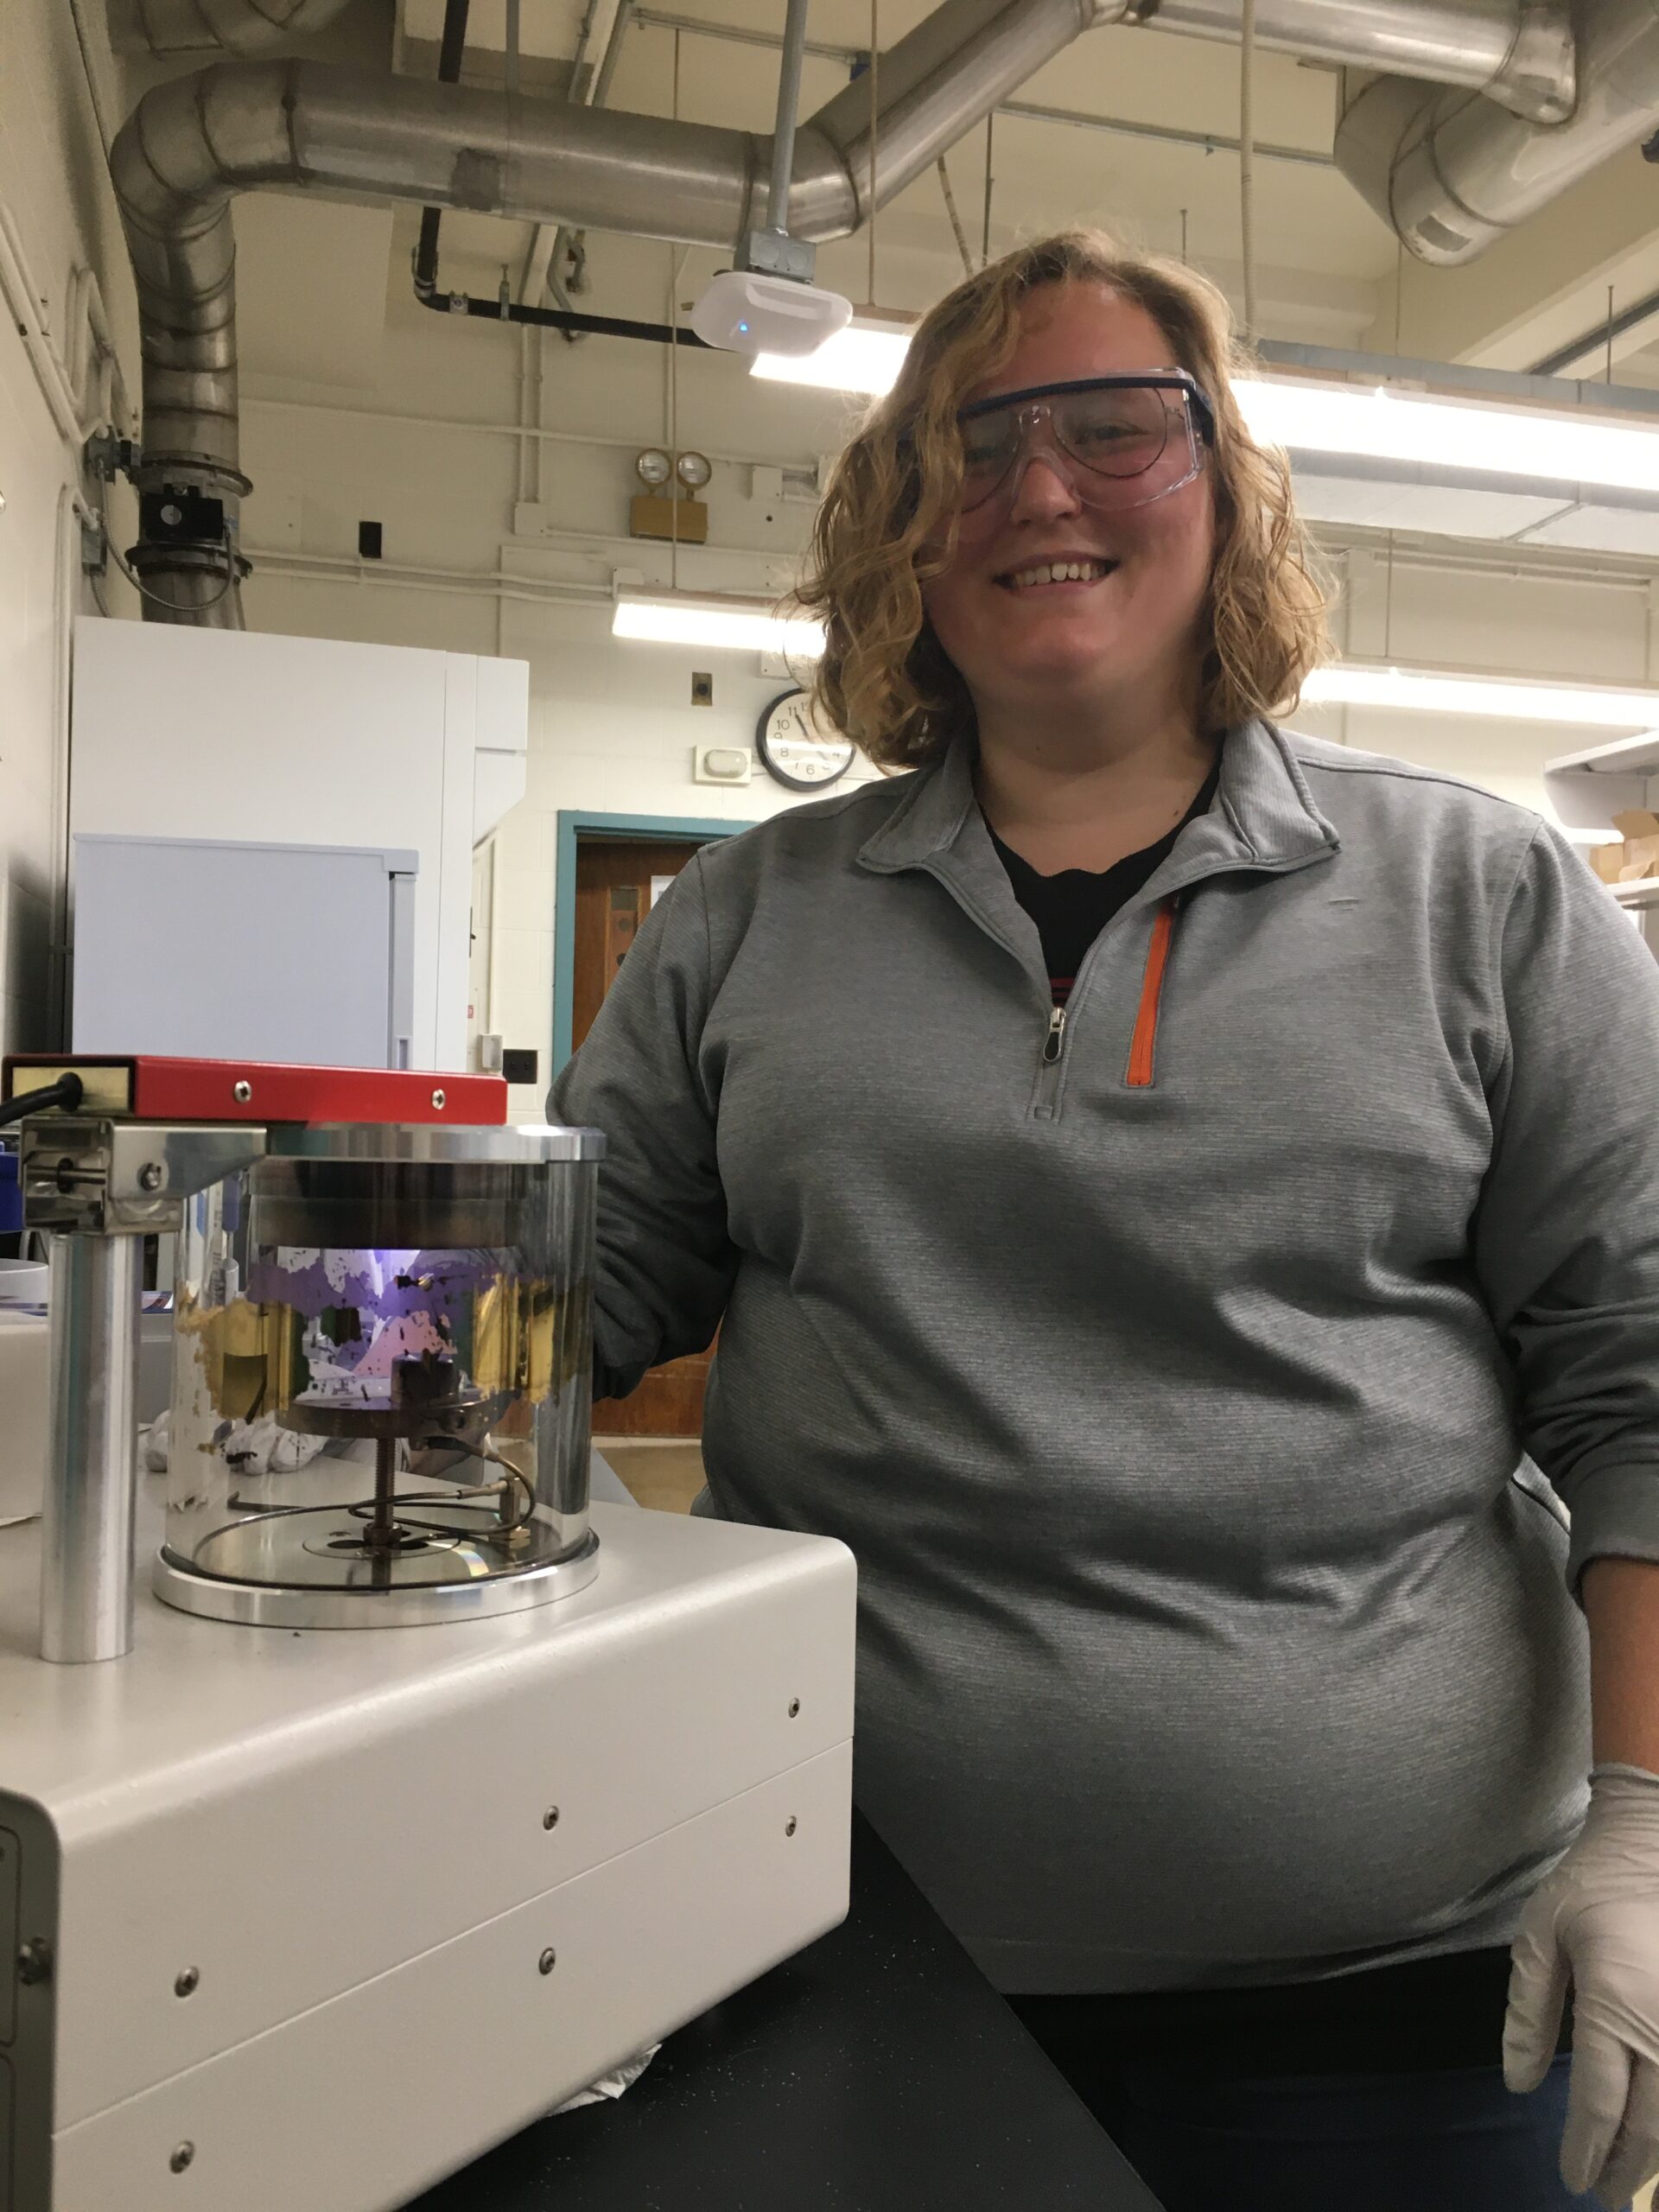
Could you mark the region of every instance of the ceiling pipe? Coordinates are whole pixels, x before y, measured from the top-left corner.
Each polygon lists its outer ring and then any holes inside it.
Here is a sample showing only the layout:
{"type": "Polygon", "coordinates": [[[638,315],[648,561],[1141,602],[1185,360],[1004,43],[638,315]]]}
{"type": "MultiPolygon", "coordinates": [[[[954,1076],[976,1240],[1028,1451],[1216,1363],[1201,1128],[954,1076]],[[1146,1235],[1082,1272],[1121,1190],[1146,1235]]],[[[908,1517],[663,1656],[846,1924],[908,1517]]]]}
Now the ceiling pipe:
{"type": "Polygon", "coordinates": [[[1580,11],[1577,104],[1570,119],[1551,129],[1535,126],[1495,105],[1389,76],[1364,87],[1348,107],[1338,129],[1334,152],[1344,173],[1417,258],[1432,265],[1452,268],[1469,262],[1612,156],[1650,137],[1659,121],[1659,0],[1598,0],[1580,11]]]}
{"type": "MultiPolygon", "coordinates": [[[[135,556],[142,573],[173,579],[146,602],[146,615],[235,626],[242,617],[230,558],[239,499],[232,200],[243,189],[307,188],[733,249],[756,222],[771,142],[739,131],[567,103],[505,101],[499,93],[293,60],[221,63],[152,89],[116,138],[111,162],[137,283],[144,365],[144,450],[140,507],[171,523],[145,530],[135,556]]],[[[1135,21],[1215,37],[1236,26],[1239,0],[946,0],[881,59],[873,166],[868,86],[851,83],[800,127],[790,177],[790,234],[812,243],[849,234],[1084,29],[1135,21]]],[[[1498,97],[1571,105],[1573,48],[1560,0],[1257,0],[1262,41],[1329,57],[1451,71],[1493,92],[1492,102],[1453,102],[1539,137],[1496,105],[1498,97]]],[[[139,9],[194,8],[223,29],[251,0],[130,0],[139,9]]],[[[265,11],[289,7],[285,30],[334,0],[260,0],[265,11]]]]}
{"type": "MultiPolygon", "coordinates": [[[[1536,121],[1560,122],[1573,111],[1575,37],[1572,0],[1257,0],[1255,45],[1313,60],[1480,90],[1501,105],[1536,121]]],[[[1130,0],[1115,16],[1159,29],[1236,42],[1241,35],[1242,0],[1130,0]]]]}
{"type": "Polygon", "coordinates": [[[341,13],[348,0],[108,0],[108,26],[111,47],[117,52],[175,58],[219,54],[252,56],[270,52],[289,39],[322,30],[341,13]]]}
{"type": "MultiPolygon", "coordinates": [[[[146,618],[240,626],[239,590],[226,584],[240,497],[248,488],[238,467],[232,200],[239,191],[270,187],[306,188],[732,248],[758,221],[770,141],[734,130],[556,102],[505,101],[499,93],[292,60],[218,64],[148,92],[115,140],[111,165],[137,279],[143,360],[144,423],[140,509],[163,520],[142,535],[135,565],[157,584],[146,618]]],[[[1097,17],[1096,0],[947,0],[882,59],[874,201],[882,204],[1097,17]]],[[[816,242],[849,234],[868,215],[868,89],[833,99],[798,131],[787,208],[791,235],[816,242]]]]}

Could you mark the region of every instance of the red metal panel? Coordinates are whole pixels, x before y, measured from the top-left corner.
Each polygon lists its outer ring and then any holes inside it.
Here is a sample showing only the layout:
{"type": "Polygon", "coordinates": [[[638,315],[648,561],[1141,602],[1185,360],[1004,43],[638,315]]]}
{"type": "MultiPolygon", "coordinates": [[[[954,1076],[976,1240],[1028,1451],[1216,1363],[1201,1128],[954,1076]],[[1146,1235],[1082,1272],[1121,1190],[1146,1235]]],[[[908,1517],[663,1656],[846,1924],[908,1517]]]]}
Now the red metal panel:
{"type": "Polygon", "coordinates": [[[116,1057],[65,1054],[14,1055],[6,1068],[130,1065],[134,1071],[132,1116],[140,1120],[321,1123],[440,1123],[462,1126],[502,1126],[507,1119],[507,1085],[497,1076],[187,1059],[141,1055],[126,1061],[116,1057]]]}
{"type": "Polygon", "coordinates": [[[292,1122],[447,1123],[467,1126],[503,1125],[506,1118],[506,1084],[498,1077],[395,1071],[206,1061],[138,1056],[135,1115],[145,1120],[239,1120],[292,1122]]]}

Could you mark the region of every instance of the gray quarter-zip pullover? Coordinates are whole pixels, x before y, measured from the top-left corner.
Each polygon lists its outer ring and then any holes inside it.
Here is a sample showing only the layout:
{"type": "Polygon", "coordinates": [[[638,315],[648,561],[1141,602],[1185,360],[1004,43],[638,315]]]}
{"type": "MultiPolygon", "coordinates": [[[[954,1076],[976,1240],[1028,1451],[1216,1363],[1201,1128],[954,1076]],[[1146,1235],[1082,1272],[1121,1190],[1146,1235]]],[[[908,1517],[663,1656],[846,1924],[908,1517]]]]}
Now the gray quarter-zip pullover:
{"type": "Polygon", "coordinates": [[[596,1289],[601,1383],[616,1390],[723,1328],[708,1402],[704,1449],[715,1511],[843,1538],[861,1569],[858,1791],[872,1816],[988,1971],[1007,1989],[1110,1991],[1296,1979],[1508,1938],[1518,1904],[1577,1827],[1588,1754],[1584,1635],[1569,1580],[1595,1554],[1659,1555],[1659,972],[1572,848],[1525,810],[1440,776],[1249,724],[1228,734],[1217,800],[1095,943],[1058,1029],[1035,928],[1017,906],[973,798],[970,755],[789,813],[701,855],[650,916],[552,1109],[607,1131],[596,1289]]]}

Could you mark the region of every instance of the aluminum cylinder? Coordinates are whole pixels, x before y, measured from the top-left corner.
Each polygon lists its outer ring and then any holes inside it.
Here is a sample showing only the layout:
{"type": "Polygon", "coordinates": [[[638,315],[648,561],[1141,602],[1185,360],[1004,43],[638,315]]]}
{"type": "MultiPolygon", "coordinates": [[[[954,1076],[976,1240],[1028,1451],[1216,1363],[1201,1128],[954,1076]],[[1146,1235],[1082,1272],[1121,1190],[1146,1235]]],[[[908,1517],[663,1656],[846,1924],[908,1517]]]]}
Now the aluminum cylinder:
{"type": "Polygon", "coordinates": [[[51,1397],[41,1537],[41,1656],[51,1662],[82,1663],[120,1657],[131,1647],[136,1452],[137,1327],[142,1277],[143,1241],[128,1235],[68,1234],[50,1238],[50,1330],[51,1397]]]}

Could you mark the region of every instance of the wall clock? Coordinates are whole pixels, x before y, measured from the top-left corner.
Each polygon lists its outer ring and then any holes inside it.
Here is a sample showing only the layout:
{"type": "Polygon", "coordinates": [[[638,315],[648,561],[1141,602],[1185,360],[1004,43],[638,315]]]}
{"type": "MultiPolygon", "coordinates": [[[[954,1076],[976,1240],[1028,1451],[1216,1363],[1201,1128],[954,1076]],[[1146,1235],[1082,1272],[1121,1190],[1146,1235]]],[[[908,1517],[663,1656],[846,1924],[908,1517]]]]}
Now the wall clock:
{"type": "Polygon", "coordinates": [[[814,715],[809,694],[798,687],[776,696],[761,713],[757,727],[756,748],[766,770],[780,784],[798,792],[823,790],[843,776],[852,764],[856,750],[852,741],[814,715]]]}

